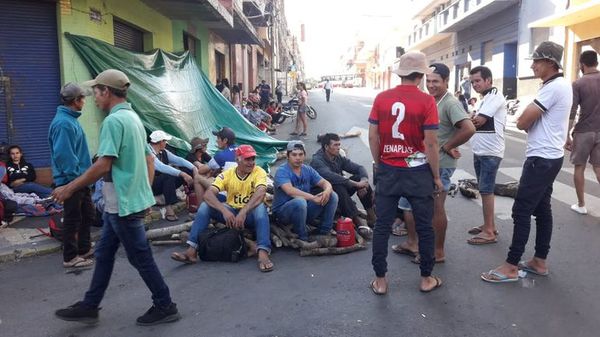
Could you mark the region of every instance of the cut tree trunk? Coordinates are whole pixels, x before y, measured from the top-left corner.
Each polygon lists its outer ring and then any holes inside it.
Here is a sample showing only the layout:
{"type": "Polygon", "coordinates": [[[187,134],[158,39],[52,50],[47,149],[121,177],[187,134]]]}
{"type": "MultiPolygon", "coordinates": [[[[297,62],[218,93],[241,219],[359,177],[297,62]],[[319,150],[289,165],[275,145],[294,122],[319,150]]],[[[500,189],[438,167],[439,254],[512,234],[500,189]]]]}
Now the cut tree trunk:
{"type": "Polygon", "coordinates": [[[304,257],[309,256],[335,255],[339,255],[348,253],[363,249],[367,248],[366,247],[358,244],[354,244],[356,245],[345,247],[332,247],[326,248],[304,249],[300,249],[300,256],[304,257]]]}

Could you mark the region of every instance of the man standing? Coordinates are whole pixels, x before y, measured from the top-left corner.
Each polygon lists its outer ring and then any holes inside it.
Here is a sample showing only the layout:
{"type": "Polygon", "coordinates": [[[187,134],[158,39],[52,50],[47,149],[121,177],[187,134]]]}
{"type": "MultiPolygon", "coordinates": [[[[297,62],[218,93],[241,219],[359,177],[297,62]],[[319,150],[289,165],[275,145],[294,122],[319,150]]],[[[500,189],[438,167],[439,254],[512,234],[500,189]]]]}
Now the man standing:
{"type": "Polygon", "coordinates": [[[261,109],[266,109],[267,106],[269,102],[271,93],[271,88],[269,84],[267,84],[265,80],[262,80],[260,85],[259,86],[260,106],[261,109]]]}
{"type": "Polygon", "coordinates": [[[463,80],[460,85],[462,93],[466,101],[468,101],[471,97],[471,82],[469,76],[465,76],[464,75],[463,80]]]}
{"type": "Polygon", "coordinates": [[[287,163],[278,168],[274,180],[275,193],[272,208],[273,214],[281,223],[292,224],[295,232],[304,243],[309,240],[307,229],[307,224],[312,223],[316,218],[320,217],[319,234],[328,235],[333,226],[334,217],[338,202],[338,196],[333,190],[332,185],[318,174],[316,170],[304,163],[306,153],[304,143],[300,141],[290,141],[287,146],[287,163]],[[310,192],[317,186],[323,191],[315,195],[310,192]]]}
{"type": "Polygon", "coordinates": [[[324,85],[324,89],[326,94],[326,101],[329,102],[330,100],[330,95],[332,90],[332,86],[331,83],[329,79],[327,79],[324,85]]]}
{"type": "Polygon", "coordinates": [[[470,229],[469,234],[476,235],[468,240],[468,244],[479,245],[497,242],[496,233],[497,233],[494,218],[494,193],[495,181],[499,166],[503,156],[505,147],[504,132],[506,121],[506,101],[498,89],[492,86],[492,73],[490,69],[484,66],[477,66],[470,71],[471,82],[475,91],[483,97],[477,110],[477,114],[471,119],[476,128],[476,133],[471,139],[471,144],[473,155],[474,167],[482,200],[483,218],[483,225],[470,229]]]}
{"type": "Polygon", "coordinates": [[[172,254],[171,259],[188,264],[197,263],[197,254],[199,235],[208,228],[211,219],[224,223],[227,227],[242,230],[247,227],[255,230],[257,239],[258,267],[261,272],[267,272],[272,271],[274,266],[269,257],[271,251],[270,226],[267,210],[263,202],[266,191],[266,172],[260,167],[256,165],[256,153],[251,145],[240,145],[236,150],[237,166],[224,171],[215,180],[204,196],[204,201],[199,208],[190,232],[188,243],[189,247],[185,252],[172,254]],[[220,192],[227,192],[227,198],[226,202],[221,202],[217,196],[220,192]]]}
{"type": "Polygon", "coordinates": [[[545,41],[538,46],[532,56],[533,62],[531,67],[536,78],[540,78],[543,82],[535,100],[524,111],[517,121],[517,128],[528,132],[526,158],[512,212],[514,227],[512,241],[506,261],[497,268],[481,274],[482,280],[494,283],[514,282],[518,281],[518,270],[521,269],[539,275],[548,275],[546,260],[550,247],[553,221],[551,202],[553,183],[562,166],[564,153],[563,147],[566,142],[568,129],[568,120],[573,100],[573,91],[571,85],[560,72],[563,47],[553,42],[545,41]],[[528,261],[520,261],[529,237],[532,215],[536,216],[536,240],[534,257],[528,261]]]}
{"type": "MultiPolygon", "coordinates": [[[[82,115],[81,111],[85,103],[85,93],[83,89],[74,83],[68,83],[61,89],[60,96],[62,104],[58,108],[55,116],[49,127],[49,142],[51,154],[51,162],[54,184],[58,186],[66,185],[82,175],[91,165],[91,160],[84,131],[77,119],[82,115]]],[[[87,267],[93,265],[93,251],[90,238],[90,226],[94,223],[95,212],[91,197],[91,191],[89,187],[95,180],[71,193],[64,201],[63,219],[63,267],[70,268],[87,267]]]]}
{"type": "Polygon", "coordinates": [[[424,292],[432,291],[442,285],[442,279],[431,275],[434,263],[434,235],[431,225],[433,213],[434,190],[437,196],[443,188],[439,175],[437,130],[439,121],[435,100],[430,96],[420,91],[418,87],[425,73],[430,74],[432,70],[427,66],[425,54],[418,52],[408,52],[401,57],[397,68],[393,71],[401,77],[401,85],[382,92],[375,98],[369,118],[369,143],[373,161],[377,168],[376,177],[376,208],[377,219],[374,232],[372,264],[377,277],[370,283],[374,294],[382,295],[387,293],[388,285],[386,281],[388,241],[400,197],[406,197],[413,206],[419,242],[420,264],[421,273],[420,290],[424,292]]]}
{"type": "Polygon", "coordinates": [[[587,214],[584,197],[584,185],[585,179],[584,174],[588,159],[593,168],[597,179],[600,184],[600,73],[597,68],[598,64],[597,53],[594,51],[584,51],[581,55],[579,61],[579,65],[583,76],[573,83],[573,104],[570,117],[569,129],[570,131],[579,106],[580,110],[578,120],[573,129],[573,139],[571,139],[570,133],[568,133],[565,148],[571,152],[570,160],[574,167],[574,183],[577,195],[578,203],[571,206],[572,210],[580,214],[587,214]]]}
{"type": "Polygon", "coordinates": [[[154,175],[153,157],[145,143],[146,134],[140,118],[126,101],[127,91],[130,85],[129,79],[121,71],[110,69],[98,74],[97,78],[85,84],[93,87],[96,104],[101,110],[109,113],[102,124],[99,138],[98,159],[93,166],[81,176],[70,183],[55,190],[53,195],[57,201],[61,202],[70,198],[72,194],[84,187],[88,186],[104,176],[105,182],[103,189],[105,202],[103,231],[95,253],[97,263],[90,286],[83,300],[67,308],[55,311],[57,318],[69,321],[78,321],[92,324],[98,321],[99,305],[109,284],[119,244],[123,244],[129,261],[137,270],[152,294],[153,306],[143,315],[137,318],[136,323],[140,325],[151,325],[175,321],[180,318],[176,305],[171,300],[169,289],[155,263],[146,236],[143,222],[145,210],[155,203],[150,185],[154,175]]]}
{"type": "Polygon", "coordinates": [[[370,227],[374,226],[375,214],[373,207],[373,192],[369,183],[367,171],[363,166],[353,162],[349,159],[340,155],[341,142],[339,135],[332,133],[327,133],[321,137],[321,149],[314,154],[310,165],[325,179],[331,183],[338,196],[338,210],[340,215],[351,218],[361,235],[370,238],[372,234],[370,227]],[[359,215],[359,211],[351,197],[356,193],[363,206],[367,212],[368,218],[367,227],[359,215]],[[349,178],[343,176],[344,171],[353,175],[349,178]]]}

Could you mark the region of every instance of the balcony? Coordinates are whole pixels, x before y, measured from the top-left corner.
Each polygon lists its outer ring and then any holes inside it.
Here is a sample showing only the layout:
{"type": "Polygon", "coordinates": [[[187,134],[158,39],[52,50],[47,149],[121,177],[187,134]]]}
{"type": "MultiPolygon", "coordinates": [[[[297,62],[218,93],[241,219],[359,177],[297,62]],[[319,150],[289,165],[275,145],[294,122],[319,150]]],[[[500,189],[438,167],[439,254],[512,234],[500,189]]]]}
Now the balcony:
{"type": "Polygon", "coordinates": [[[245,14],[250,17],[259,16],[264,14],[266,6],[266,1],[264,0],[243,0],[243,6],[244,14],[245,14]]]}
{"type": "Polygon", "coordinates": [[[519,3],[519,0],[458,0],[451,3],[444,9],[437,14],[438,20],[438,31],[442,33],[455,32],[463,30],[491,16],[519,3]]]}
{"type": "Polygon", "coordinates": [[[409,50],[421,50],[428,46],[432,44],[440,41],[450,36],[450,33],[439,33],[437,26],[438,26],[437,22],[438,18],[437,16],[433,16],[415,29],[409,36],[407,48],[409,50]]]}
{"type": "MultiPolygon", "coordinates": [[[[230,43],[237,44],[251,44],[263,46],[263,44],[256,31],[253,25],[243,13],[242,5],[240,0],[229,0],[233,14],[233,29],[229,28],[221,29],[214,29],[215,32],[225,40],[230,43]]],[[[224,2],[226,0],[220,0],[224,2]]]]}
{"type": "Polygon", "coordinates": [[[202,21],[207,27],[217,29],[231,29],[234,25],[234,18],[231,12],[218,0],[142,0],[146,5],[175,20],[202,21]]]}

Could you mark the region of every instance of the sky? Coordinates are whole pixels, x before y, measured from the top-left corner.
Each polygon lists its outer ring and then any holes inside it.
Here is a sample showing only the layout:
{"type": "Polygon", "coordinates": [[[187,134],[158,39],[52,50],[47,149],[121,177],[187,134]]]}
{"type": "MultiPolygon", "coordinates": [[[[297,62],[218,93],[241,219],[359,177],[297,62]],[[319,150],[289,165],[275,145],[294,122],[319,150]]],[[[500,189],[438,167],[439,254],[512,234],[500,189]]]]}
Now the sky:
{"type": "MultiPolygon", "coordinates": [[[[324,75],[333,74],[344,71],[344,61],[339,59],[347,50],[355,45],[358,39],[367,40],[367,42],[376,43],[392,33],[392,28],[409,20],[408,9],[411,1],[407,0],[285,0],[285,9],[288,26],[292,33],[300,38],[300,27],[303,22],[305,26],[305,42],[300,45],[305,67],[306,77],[318,78],[324,75]]],[[[404,44],[404,39],[397,31],[394,36],[398,36],[398,45],[404,44]]]]}

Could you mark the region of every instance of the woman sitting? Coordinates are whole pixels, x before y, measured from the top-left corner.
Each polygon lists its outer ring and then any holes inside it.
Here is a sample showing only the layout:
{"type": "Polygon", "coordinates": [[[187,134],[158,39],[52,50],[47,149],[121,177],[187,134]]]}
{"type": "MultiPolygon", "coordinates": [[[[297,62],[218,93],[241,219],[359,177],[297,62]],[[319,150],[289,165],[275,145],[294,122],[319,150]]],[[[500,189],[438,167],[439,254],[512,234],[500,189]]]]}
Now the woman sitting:
{"type": "Polygon", "coordinates": [[[15,193],[33,193],[37,195],[41,198],[46,198],[50,196],[53,190],[48,187],[35,183],[36,177],[36,173],[32,164],[28,163],[25,159],[21,148],[17,144],[9,147],[8,151],[9,153],[10,159],[7,163],[8,186],[12,188],[15,193]]]}

